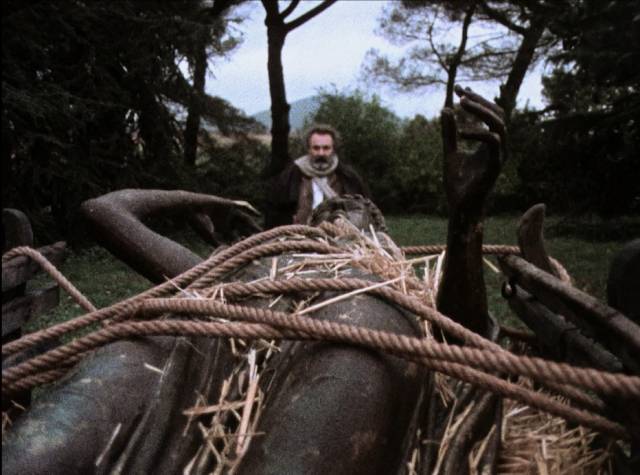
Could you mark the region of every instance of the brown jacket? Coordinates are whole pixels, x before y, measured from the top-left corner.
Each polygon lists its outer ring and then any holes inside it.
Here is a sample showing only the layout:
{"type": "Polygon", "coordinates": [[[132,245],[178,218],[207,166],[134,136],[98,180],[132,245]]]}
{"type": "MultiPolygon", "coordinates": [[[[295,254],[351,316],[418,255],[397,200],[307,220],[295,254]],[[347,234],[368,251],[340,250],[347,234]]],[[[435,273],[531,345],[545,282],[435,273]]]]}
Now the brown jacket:
{"type": "MultiPolygon", "coordinates": [[[[271,180],[267,197],[266,228],[295,223],[305,223],[310,216],[312,208],[312,194],[311,180],[305,176],[292,161],[281,173],[271,180]]],[[[340,161],[334,173],[329,176],[329,184],[339,195],[348,194],[359,194],[371,199],[368,188],[362,179],[354,169],[340,161]]]]}

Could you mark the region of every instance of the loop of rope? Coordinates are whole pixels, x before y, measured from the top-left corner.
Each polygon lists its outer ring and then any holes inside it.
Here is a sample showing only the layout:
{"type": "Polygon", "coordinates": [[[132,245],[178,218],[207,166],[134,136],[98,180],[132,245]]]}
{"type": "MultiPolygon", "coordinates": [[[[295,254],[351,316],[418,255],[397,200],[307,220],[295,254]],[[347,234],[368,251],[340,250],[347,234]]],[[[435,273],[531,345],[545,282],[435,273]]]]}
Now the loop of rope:
{"type": "MultiPolygon", "coordinates": [[[[348,291],[370,286],[371,282],[366,280],[350,278],[334,279],[303,279],[295,277],[287,280],[265,281],[246,283],[240,283],[224,284],[223,288],[226,297],[245,296],[255,293],[282,293],[302,291],[332,290],[337,291],[348,291]]],[[[446,332],[470,345],[485,348],[489,348],[495,351],[505,351],[499,345],[470,330],[440,313],[431,307],[423,304],[415,297],[407,295],[387,287],[378,287],[368,292],[380,296],[399,305],[418,316],[433,323],[446,332]]]]}
{"type": "MultiPolygon", "coordinates": [[[[288,314],[250,307],[224,304],[211,300],[170,298],[166,299],[149,299],[138,306],[138,313],[150,315],[169,312],[222,317],[275,325],[287,329],[323,337],[361,344],[391,352],[434,358],[439,358],[489,371],[496,371],[525,376],[541,381],[561,381],[606,394],[640,398],[640,377],[615,374],[587,368],[576,368],[566,364],[552,362],[539,358],[515,355],[504,350],[500,351],[461,347],[343,324],[296,317],[288,314]]],[[[55,366],[67,358],[75,356],[79,350],[75,345],[66,345],[3,371],[3,383],[11,384],[19,379],[55,366]]]]}
{"type": "Polygon", "coordinates": [[[173,279],[154,287],[137,295],[110,306],[30,334],[2,346],[2,356],[5,357],[26,349],[36,344],[59,337],[65,334],[82,329],[92,324],[112,318],[145,298],[156,298],[175,291],[176,287],[186,287],[210,270],[218,266],[236,255],[251,249],[262,243],[284,235],[298,234],[310,236],[323,237],[323,232],[313,227],[302,225],[288,225],[266,231],[252,236],[218,253],[212,255],[206,260],[173,279]]]}
{"type": "MultiPolygon", "coordinates": [[[[290,252],[340,253],[344,250],[319,241],[305,240],[261,244],[281,236],[295,234],[312,237],[338,236],[345,231],[334,225],[321,225],[320,229],[307,226],[294,225],[274,229],[255,235],[220,252],[174,279],[98,312],[71,284],[63,286],[64,276],[38,252],[27,247],[15,252],[34,259],[71,294],[75,291],[85,300],[81,305],[92,313],[33,334],[3,346],[3,355],[15,353],[33,344],[106,319],[120,320],[134,316],[170,312],[215,315],[249,321],[254,323],[189,322],[168,320],[145,322],[112,323],[105,328],[3,371],[3,395],[53,381],[67,372],[62,367],[77,362],[86,352],[118,339],[139,335],[200,335],[247,338],[290,339],[315,339],[348,342],[383,350],[408,359],[416,360],[424,366],[491,390],[583,425],[621,437],[627,437],[624,427],[596,414],[590,414],[485,372],[496,371],[527,376],[572,394],[572,398],[592,410],[602,410],[598,400],[580,395],[579,391],[564,384],[556,384],[558,380],[604,393],[640,398],[640,378],[581,368],[536,358],[514,355],[496,344],[472,332],[413,297],[387,287],[380,287],[369,290],[438,325],[445,331],[476,347],[472,348],[447,345],[417,338],[331,322],[320,321],[277,312],[198,299],[159,298],[175,291],[175,287],[195,290],[204,288],[245,264],[261,257],[290,252]]],[[[224,284],[226,298],[247,296],[253,293],[282,293],[305,290],[346,290],[367,287],[371,282],[357,279],[292,279],[288,281],[270,281],[224,284]]],[[[408,254],[429,254],[442,252],[446,246],[414,246],[401,249],[408,254]]],[[[520,253],[515,246],[484,246],[482,251],[488,254],[520,253]]],[[[567,271],[552,257],[552,263],[563,280],[568,279],[567,271]]],[[[3,256],[3,261],[18,254],[3,256]]]]}
{"type": "MultiPolygon", "coordinates": [[[[163,335],[239,337],[249,339],[263,338],[268,339],[310,339],[326,340],[327,335],[307,334],[303,332],[275,329],[267,325],[244,323],[232,323],[154,320],[143,322],[124,322],[97,331],[89,335],[80,338],[54,351],[64,355],[81,354],[118,339],[136,336],[159,336],[163,335]]],[[[420,358],[410,355],[410,359],[428,368],[484,388],[577,423],[624,439],[628,438],[627,430],[619,424],[598,415],[589,413],[560,402],[545,394],[533,391],[490,374],[455,363],[434,358],[420,358]]],[[[18,382],[7,383],[3,382],[3,394],[10,394],[16,391],[29,389],[36,385],[53,380],[60,369],[29,376],[18,382]]],[[[344,341],[344,338],[336,338],[337,341],[344,341]]],[[[399,356],[408,357],[401,352],[399,356]]]]}
{"type": "MultiPolygon", "coordinates": [[[[226,299],[231,300],[257,294],[281,294],[290,292],[327,290],[332,291],[347,291],[369,287],[370,282],[366,280],[350,278],[334,279],[301,279],[296,277],[286,280],[268,280],[247,283],[239,282],[221,284],[226,299]]],[[[369,288],[367,292],[381,297],[438,326],[446,332],[470,345],[498,352],[509,352],[495,343],[475,333],[424,304],[414,297],[402,293],[387,287],[380,288],[369,288]]],[[[573,388],[547,381],[545,385],[567,398],[596,411],[604,411],[603,403],[573,388]]]]}
{"type": "Polygon", "coordinates": [[[168,298],[170,299],[152,299],[142,302],[138,311],[143,314],[154,314],[168,312],[222,317],[276,325],[280,327],[335,339],[344,339],[349,342],[357,343],[392,352],[442,359],[490,371],[504,372],[529,377],[541,381],[560,381],[593,390],[605,394],[640,398],[640,377],[615,374],[589,368],[579,368],[534,357],[515,355],[507,351],[495,351],[444,344],[429,340],[359,327],[340,323],[323,321],[252,307],[224,304],[213,300],[168,298]]]}
{"type": "MultiPolygon", "coordinates": [[[[257,293],[277,293],[290,291],[311,290],[347,290],[361,288],[369,284],[368,281],[357,279],[332,280],[326,279],[292,279],[288,281],[266,281],[254,283],[241,283],[225,284],[225,294],[229,298],[257,293]]],[[[413,298],[387,288],[371,289],[371,293],[376,293],[416,313],[425,315],[421,310],[427,310],[426,314],[427,318],[434,322],[434,319],[429,317],[435,315],[441,318],[433,323],[439,324],[446,323],[442,326],[452,334],[462,339],[468,339],[469,335],[475,337],[473,343],[480,347],[490,348],[494,351],[506,351],[497,345],[481,337],[429,308],[422,305],[413,298]]],[[[584,398],[580,398],[577,390],[566,395],[579,402],[584,403],[584,398]]],[[[566,387],[564,393],[569,392],[566,387]]],[[[130,311],[135,307],[129,307],[130,311]]]]}

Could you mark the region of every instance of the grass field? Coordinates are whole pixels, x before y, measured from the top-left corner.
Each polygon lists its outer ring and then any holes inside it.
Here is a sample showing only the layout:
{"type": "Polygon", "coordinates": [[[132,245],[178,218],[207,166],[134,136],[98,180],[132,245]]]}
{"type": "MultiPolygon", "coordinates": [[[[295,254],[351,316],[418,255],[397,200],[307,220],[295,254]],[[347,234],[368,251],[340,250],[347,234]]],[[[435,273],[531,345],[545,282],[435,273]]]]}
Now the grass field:
{"type": "MultiPolygon", "coordinates": [[[[576,286],[604,301],[608,267],[614,253],[628,240],[640,235],[640,217],[631,217],[607,222],[596,219],[569,220],[565,218],[548,218],[545,233],[547,251],[565,266],[573,278],[576,286]]],[[[62,266],[61,270],[71,282],[99,308],[109,305],[148,288],[151,284],[99,247],[93,247],[71,255],[62,266]]],[[[413,216],[407,217],[393,216],[387,219],[391,235],[399,245],[442,244],[446,241],[446,220],[440,217],[426,216],[413,216]]],[[[515,229],[518,217],[512,216],[489,218],[485,223],[485,244],[516,244],[515,229]]],[[[501,277],[485,266],[490,309],[500,320],[516,324],[500,294],[501,277]]],[[[53,312],[39,317],[27,327],[28,332],[81,314],[81,308],[66,295],[61,295],[61,303],[53,312]]],[[[208,247],[189,234],[182,234],[178,239],[204,257],[208,251],[208,247]]]]}

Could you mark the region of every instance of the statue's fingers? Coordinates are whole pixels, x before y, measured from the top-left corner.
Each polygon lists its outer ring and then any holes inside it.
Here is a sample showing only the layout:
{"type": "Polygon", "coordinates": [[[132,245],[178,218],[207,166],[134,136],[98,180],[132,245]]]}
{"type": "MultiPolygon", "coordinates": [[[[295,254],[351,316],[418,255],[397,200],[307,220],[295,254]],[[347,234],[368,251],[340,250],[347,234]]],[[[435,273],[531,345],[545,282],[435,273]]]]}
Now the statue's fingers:
{"type": "Polygon", "coordinates": [[[441,121],[443,145],[445,156],[456,153],[457,151],[457,128],[455,116],[453,109],[449,108],[444,108],[441,113],[441,121]]]}
{"type": "Polygon", "coordinates": [[[218,240],[214,224],[209,215],[202,212],[195,212],[189,216],[189,223],[194,230],[205,242],[217,244],[218,240]]]}
{"type": "Polygon", "coordinates": [[[460,98],[467,97],[473,101],[478,103],[494,112],[494,113],[500,117],[504,117],[504,110],[499,106],[493,102],[486,99],[469,88],[463,88],[459,85],[455,85],[454,90],[460,98]]]}
{"type": "Polygon", "coordinates": [[[459,132],[461,138],[468,140],[473,140],[482,142],[494,146],[500,147],[501,143],[500,137],[498,134],[485,129],[466,129],[459,132]]]}
{"type": "Polygon", "coordinates": [[[472,129],[470,130],[464,130],[460,131],[460,137],[467,140],[478,141],[487,144],[492,155],[495,156],[500,157],[501,139],[498,134],[484,129],[472,129]]]}
{"type": "Polygon", "coordinates": [[[253,233],[262,232],[263,230],[262,226],[260,226],[252,216],[242,211],[235,212],[235,217],[239,220],[246,229],[253,233]]]}
{"type": "Polygon", "coordinates": [[[252,214],[259,217],[261,215],[260,211],[259,211],[254,207],[249,202],[240,200],[234,200],[233,203],[245,211],[249,211],[252,214]]]}
{"type": "Polygon", "coordinates": [[[488,108],[479,103],[472,100],[465,96],[460,101],[461,106],[468,112],[481,119],[489,128],[493,132],[497,133],[502,138],[506,136],[506,130],[504,122],[501,117],[488,108]]]}

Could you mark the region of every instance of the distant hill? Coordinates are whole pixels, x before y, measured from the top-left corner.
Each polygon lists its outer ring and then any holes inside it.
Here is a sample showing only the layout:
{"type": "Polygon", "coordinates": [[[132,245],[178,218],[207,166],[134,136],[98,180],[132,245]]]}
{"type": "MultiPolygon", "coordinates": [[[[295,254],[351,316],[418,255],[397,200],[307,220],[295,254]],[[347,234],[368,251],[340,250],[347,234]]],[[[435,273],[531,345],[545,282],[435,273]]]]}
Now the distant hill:
{"type": "MultiPolygon", "coordinates": [[[[319,96],[312,96],[310,97],[298,100],[291,103],[291,108],[289,117],[290,121],[291,130],[298,130],[303,128],[306,119],[311,117],[315,114],[319,107],[319,96]]],[[[269,131],[271,127],[271,113],[269,109],[255,114],[251,116],[264,125],[269,131]]]]}

